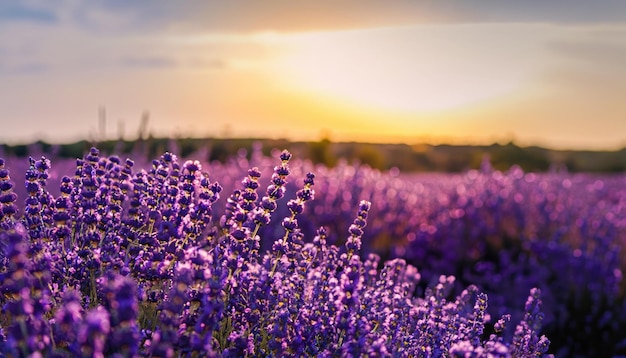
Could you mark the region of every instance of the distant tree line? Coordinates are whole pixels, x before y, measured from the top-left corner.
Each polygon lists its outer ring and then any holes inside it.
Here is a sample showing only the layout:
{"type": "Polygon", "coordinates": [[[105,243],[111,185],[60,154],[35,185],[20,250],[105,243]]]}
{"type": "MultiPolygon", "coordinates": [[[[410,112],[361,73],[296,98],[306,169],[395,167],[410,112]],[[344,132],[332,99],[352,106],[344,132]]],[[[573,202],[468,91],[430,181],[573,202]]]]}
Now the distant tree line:
{"type": "Polygon", "coordinates": [[[387,170],[395,167],[404,172],[457,172],[479,168],[483,160],[488,160],[494,169],[505,170],[516,164],[526,171],[535,171],[566,170],[572,172],[598,172],[615,173],[626,172],[626,148],[616,151],[556,150],[534,146],[530,147],[521,147],[512,142],[506,144],[476,145],[383,144],[348,142],[333,142],[327,139],[313,142],[299,142],[279,139],[237,138],[148,138],[133,141],[115,140],[97,142],[83,141],[66,144],[52,144],[41,141],[22,145],[12,145],[0,144],[0,156],[5,155],[24,157],[41,153],[56,157],[73,158],[81,157],[90,147],[95,145],[104,153],[143,155],[154,159],[166,151],[171,151],[184,158],[192,156],[196,159],[224,162],[234,155],[244,155],[251,157],[253,150],[261,150],[264,155],[270,155],[273,149],[288,149],[299,157],[332,167],[342,161],[365,164],[380,170],[387,170]],[[197,158],[203,154],[206,158],[197,158]]]}

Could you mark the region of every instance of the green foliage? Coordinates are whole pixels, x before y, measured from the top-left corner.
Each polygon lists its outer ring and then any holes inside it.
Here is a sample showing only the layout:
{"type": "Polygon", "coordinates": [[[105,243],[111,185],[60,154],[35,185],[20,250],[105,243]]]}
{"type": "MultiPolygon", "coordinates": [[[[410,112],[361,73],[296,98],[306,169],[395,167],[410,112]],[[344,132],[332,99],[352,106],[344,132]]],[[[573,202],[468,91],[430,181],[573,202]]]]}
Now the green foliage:
{"type": "Polygon", "coordinates": [[[337,158],[332,152],[332,144],[330,140],[326,138],[316,142],[309,143],[309,157],[313,162],[323,164],[329,167],[334,167],[337,163],[337,158]]]}

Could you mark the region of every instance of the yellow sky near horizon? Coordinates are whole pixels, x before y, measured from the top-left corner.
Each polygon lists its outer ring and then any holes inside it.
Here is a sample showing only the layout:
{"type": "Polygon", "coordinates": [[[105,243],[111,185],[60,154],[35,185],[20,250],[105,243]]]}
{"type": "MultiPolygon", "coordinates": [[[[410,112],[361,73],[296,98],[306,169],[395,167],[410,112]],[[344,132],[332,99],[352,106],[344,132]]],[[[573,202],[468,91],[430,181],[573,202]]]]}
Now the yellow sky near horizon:
{"type": "Polygon", "coordinates": [[[215,117],[230,119],[229,130],[246,135],[274,136],[312,140],[328,133],[334,140],[353,140],[377,142],[407,142],[416,141],[474,143],[514,140],[522,144],[536,144],[554,147],[604,147],[595,137],[585,141],[585,133],[598,132],[610,139],[614,148],[626,144],[624,133],[614,129],[626,129],[620,119],[626,114],[626,109],[618,95],[609,96],[624,82],[601,81],[599,88],[587,88],[588,82],[568,84],[573,74],[586,74],[584,64],[569,65],[549,47],[580,29],[541,24],[463,24],[390,27],[369,29],[291,33],[263,33],[205,38],[203,44],[230,46],[232,60],[209,73],[208,83],[214,90],[207,97],[215,117]],[[596,128],[592,117],[604,116],[609,126],[604,130],[596,128]],[[247,130],[247,121],[263,124],[260,130],[256,125],[247,130]]]}

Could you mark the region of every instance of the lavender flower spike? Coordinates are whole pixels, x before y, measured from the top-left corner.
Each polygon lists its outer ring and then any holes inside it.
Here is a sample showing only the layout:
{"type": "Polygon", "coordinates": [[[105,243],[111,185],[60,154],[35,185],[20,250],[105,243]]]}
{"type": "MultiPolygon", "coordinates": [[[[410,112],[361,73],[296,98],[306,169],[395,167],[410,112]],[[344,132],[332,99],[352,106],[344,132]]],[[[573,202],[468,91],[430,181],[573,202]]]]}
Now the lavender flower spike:
{"type": "Polygon", "coordinates": [[[361,247],[361,238],[363,234],[363,229],[366,225],[366,221],[371,204],[369,201],[362,200],[359,204],[359,210],[356,218],[353,223],[349,228],[350,237],[347,240],[345,245],[348,253],[348,258],[352,256],[354,253],[359,251],[361,247]]]}

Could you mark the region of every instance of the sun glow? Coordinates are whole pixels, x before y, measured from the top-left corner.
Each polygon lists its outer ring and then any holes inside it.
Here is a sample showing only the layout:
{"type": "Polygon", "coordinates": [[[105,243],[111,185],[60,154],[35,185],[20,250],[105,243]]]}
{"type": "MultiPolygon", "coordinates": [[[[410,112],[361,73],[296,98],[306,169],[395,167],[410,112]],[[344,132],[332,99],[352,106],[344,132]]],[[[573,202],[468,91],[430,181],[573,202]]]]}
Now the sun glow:
{"type": "MultiPolygon", "coordinates": [[[[444,36],[447,29],[415,27],[406,27],[345,31],[307,33],[279,36],[271,39],[285,47],[283,54],[274,65],[275,77],[281,79],[284,85],[298,91],[305,92],[324,97],[387,110],[407,112],[429,112],[446,110],[469,105],[514,91],[524,82],[532,65],[515,51],[504,52],[497,49],[511,46],[499,46],[503,40],[496,35],[488,36],[484,44],[468,44],[461,38],[453,41],[444,36]],[[488,51],[467,51],[470,46],[486,47],[488,51]],[[507,70],[506,66],[516,70],[507,70]]],[[[484,30],[476,26],[467,28],[471,32],[484,30]]]]}

